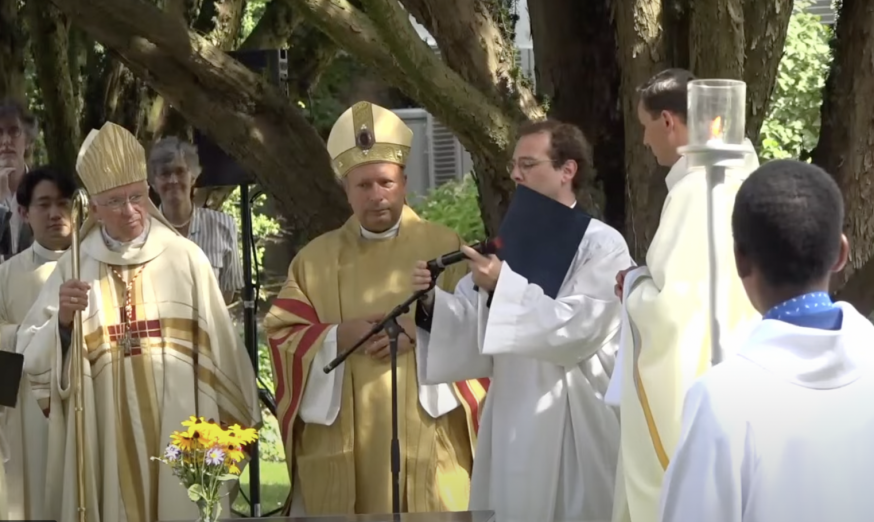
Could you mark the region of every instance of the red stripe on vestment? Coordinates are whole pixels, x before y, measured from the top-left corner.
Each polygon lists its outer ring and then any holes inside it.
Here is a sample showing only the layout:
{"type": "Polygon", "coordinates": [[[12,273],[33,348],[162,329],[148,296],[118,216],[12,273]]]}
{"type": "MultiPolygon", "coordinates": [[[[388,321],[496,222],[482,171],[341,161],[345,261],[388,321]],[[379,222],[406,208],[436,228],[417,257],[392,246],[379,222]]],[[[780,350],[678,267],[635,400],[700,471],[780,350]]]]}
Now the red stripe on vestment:
{"type": "Polygon", "coordinates": [[[273,301],[272,305],[277,307],[298,317],[304,321],[311,324],[315,324],[319,322],[318,315],[312,306],[305,302],[297,299],[283,298],[278,298],[273,301]]]}
{"type": "Polygon", "coordinates": [[[471,389],[469,383],[466,381],[460,381],[455,384],[461,395],[463,400],[467,403],[472,419],[474,433],[478,434],[479,424],[479,416],[478,407],[479,405],[475,395],[471,389]]]}
{"type": "Polygon", "coordinates": [[[298,410],[303,393],[303,359],[311,349],[315,346],[316,342],[326,329],[332,325],[320,323],[308,326],[301,339],[298,344],[297,348],[292,356],[291,367],[291,387],[292,385],[289,408],[283,416],[281,426],[285,439],[290,435],[292,421],[298,410]]]}

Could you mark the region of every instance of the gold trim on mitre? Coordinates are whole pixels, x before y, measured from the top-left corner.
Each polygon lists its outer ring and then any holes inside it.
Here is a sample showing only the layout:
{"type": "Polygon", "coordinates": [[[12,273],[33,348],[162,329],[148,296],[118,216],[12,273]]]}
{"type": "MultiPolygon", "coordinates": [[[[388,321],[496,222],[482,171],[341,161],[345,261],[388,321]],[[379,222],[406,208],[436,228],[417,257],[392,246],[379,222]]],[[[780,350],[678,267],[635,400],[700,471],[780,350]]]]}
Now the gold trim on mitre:
{"type": "Polygon", "coordinates": [[[343,113],[333,127],[327,141],[327,148],[331,156],[334,169],[337,175],[343,179],[353,168],[370,163],[387,162],[405,166],[410,152],[413,136],[412,130],[394,112],[368,102],[358,102],[343,113]]]}
{"type": "Polygon", "coordinates": [[[76,166],[77,171],[89,194],[94,195],[122,186],[147,180],[145,151],[134,135],[124,128],[108,121],[98,130],[92,129],[80,149],[76,166]]]}

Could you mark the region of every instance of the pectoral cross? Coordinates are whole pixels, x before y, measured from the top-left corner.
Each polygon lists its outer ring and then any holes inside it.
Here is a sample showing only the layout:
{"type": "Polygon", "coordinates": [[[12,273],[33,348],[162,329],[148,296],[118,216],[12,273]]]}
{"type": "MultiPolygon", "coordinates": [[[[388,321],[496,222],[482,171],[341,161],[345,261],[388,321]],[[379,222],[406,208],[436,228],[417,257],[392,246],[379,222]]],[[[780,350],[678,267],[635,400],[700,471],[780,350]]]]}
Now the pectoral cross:
{"type": "Polygon", "coordinates": [[[122,339],[121,344],[123,348],[125,356],[130,356],[135,348],[138,352],[140,348],[140,339],[131,336],[129,329],[126,330],[122,339]]]}

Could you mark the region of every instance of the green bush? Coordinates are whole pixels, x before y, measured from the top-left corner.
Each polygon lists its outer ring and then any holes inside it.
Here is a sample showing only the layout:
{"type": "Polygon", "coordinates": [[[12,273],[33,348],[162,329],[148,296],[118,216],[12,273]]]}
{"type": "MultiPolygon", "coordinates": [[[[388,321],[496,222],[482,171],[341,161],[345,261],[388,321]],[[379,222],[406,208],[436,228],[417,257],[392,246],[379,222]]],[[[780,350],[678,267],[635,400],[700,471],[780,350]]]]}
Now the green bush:
{"type": "Polygon", "coordinates": [[[427,196],[413,206],[417,213],[425,219],[442,224],[456,231],[466,242],[471,243],[485,239],[485,231],[480,212],[476,183],[470,174],[457,181],[453,180],[431,190],[427,196]]]}
{"type": "Polygon", "coordinates": [[[787,37],[768,116],[761,129],[762,147],[760,156],[763,160],[770,159],[793,158],[807,160],[819,137],[822,93],[831,59],[829,43],[833,29],[821,23],[820,17],[804,12],[810,3],[796,2],[787,33],[787,37]]]}

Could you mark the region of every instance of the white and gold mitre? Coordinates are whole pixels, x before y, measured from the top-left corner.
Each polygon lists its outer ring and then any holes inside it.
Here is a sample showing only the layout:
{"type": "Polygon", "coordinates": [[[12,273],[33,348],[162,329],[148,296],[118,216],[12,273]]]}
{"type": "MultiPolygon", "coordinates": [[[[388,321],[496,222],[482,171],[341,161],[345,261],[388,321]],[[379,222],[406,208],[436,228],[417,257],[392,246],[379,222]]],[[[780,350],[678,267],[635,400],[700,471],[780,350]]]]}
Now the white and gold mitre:
{"type": "Polygon", "coordinates": [[[335,171],[340,178],[345,177],[350,170],[358,166],[370,163],[389,162],[405,166],[410,150],[413,137],[413,131],[393,112],[368,102],[358,102],[342,114],[333,127],[327,142],[327,148],[331,156],[335,171]]]}
{"type": "Polygon", "coordinates": [[[145,151],[134,135],[124,128],[108,121],[100,130],[92,129],[84,141],[79,151],[76,169],[89,194],[95,195],[124,185],[147,181],[146,160],[145,151]]]}

